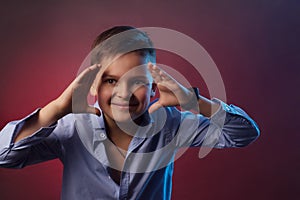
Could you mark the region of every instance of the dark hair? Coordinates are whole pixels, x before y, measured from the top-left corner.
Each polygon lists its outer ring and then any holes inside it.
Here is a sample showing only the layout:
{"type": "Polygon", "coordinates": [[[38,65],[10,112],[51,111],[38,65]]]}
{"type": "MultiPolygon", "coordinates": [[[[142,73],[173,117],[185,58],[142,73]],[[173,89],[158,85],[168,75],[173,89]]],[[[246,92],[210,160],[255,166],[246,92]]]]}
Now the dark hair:
{"type": "Polygon", "coordinates": [[[98,63],[106,57],[110,56],[114,56],[121,55],[131,52],[136,52],[145,57],[149,56],[151,62],[155,62],[156,54],[153,44],[151,40],[147,34],[141,30],[131,26],[115,26],[103,32],[97,36],[92,45],[92,56],[91,60],[92,64],[98,63]]]}

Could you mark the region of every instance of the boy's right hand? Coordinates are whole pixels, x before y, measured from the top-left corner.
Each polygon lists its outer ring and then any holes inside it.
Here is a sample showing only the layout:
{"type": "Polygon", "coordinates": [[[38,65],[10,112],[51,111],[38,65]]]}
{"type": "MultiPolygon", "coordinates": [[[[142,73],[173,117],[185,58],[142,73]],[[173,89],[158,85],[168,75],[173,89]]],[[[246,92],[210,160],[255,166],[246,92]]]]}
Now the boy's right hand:
{"type": "Polygon", "coordinates": [[[96,76],[100,69],[100,65],[93,65],[84,70],[65,90],[58,98],[48,104],[40,110],[38,114],[26,120],[20,131],[15,138],[14,143],[32,134],[38,130],[42,127],[47,127],[66,115],[70,113],[91,113],[95,114],[99,116],[100,112],[98,109],[88,105],[87,96],[90,90],[92,84],[96,76]]]}
{"type": "Polygon", "coordinates": [[[55,100],[54,101],[57,106],[57,111],[58,116],[62,117],[70,113],[91,113],[100,116],[100,111],[96,108],[89,105],[87,101],[87,97],[89,93],[92,84],[95,79],[95,78],[101,67],[98,63],[89,67],[80,73],[64,91],[59,97],[55,100]]]}

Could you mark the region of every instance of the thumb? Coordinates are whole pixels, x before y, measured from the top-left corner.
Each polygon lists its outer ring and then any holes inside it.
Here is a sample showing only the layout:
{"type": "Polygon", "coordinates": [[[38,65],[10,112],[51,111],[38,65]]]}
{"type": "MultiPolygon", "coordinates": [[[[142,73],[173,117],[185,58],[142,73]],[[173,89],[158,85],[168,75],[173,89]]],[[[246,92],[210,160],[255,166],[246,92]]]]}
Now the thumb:
{"type": "Polygon", "coordinates": [[[158,101],[154,103],[148,108],[148,111],[150,114],[154,112],[160,108],[164,106],[158,102],[160,101],[158,101]]]}
{"type": "Polygon", "coordinates": [[[94,114],[98,116],[102,115],[101,114],[100,110],[98,108],[90,106],[88,106],[86,112],[89,113],[94,114]]]}

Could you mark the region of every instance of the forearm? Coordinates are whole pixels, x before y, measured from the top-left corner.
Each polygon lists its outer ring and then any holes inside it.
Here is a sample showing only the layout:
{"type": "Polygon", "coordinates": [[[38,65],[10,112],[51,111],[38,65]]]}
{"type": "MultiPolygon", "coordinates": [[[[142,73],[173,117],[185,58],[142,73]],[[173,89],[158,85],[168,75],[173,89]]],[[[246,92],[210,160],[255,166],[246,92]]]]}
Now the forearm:
{"type": "Polygon", "coordinates": [[[43,127],[47,127],[66,115],[73,112],[80,113],[91,113],[95,114],[100,115],[100,111],[97,109],[88,105],[86,99],[94,79],[100,68],[101,67],[97,65],[93,65],[82,72],[65,90],[58,98],[51,102],[43,108],[42,108],[38,114],[28,119],[23,126],[16,138],[15,141],[16,142],[34,133],[38,130],[43,127]],[[72,99],[75,95],[76,99],[76,105],[71,104],[74,103],[72,99]],[[74,107],[75,110],[73,110],[73,105],[74,107]]]}
{"type": "MultiPolygon", "coordinates": [[[[198,127],[196,131],[190,131],[198,134],[195,138],[190,146],[202,146],[214,148],[237,147],[242,147],[246,146],[252,142],[260,135],[260,131],[257,125],[253,120],[247,113],[240,108],[231,104],[228,105],[220,100],[216,99],[210,100],[205,99],[201,103],[199,98],[199,105],[200,113],[211,119],[206,119],[202,116],[198,114],[199,120],[198,127]]],[[[185,128],[185,132],[187,132],[185,128]]]]}
{"type": "Polygon", "coordinates": [[[13,142],[17,142],[22,139],[26,137],[31,135],[43,127],[47,127],[49,126],[67,114],[67,113],[62,112],[56,100],[54,100],[41,109],[38,113],[27,120],[25,122],[23,126],[13,142]]]}
{"type": "Polygon", "coordinates": [[[206,117],[210,117],[219,109],[220,105],[220,104],[213,101],[202,96],[199,96],[198,102],[199,110],[200,114],[201,114],[206,117]]]}

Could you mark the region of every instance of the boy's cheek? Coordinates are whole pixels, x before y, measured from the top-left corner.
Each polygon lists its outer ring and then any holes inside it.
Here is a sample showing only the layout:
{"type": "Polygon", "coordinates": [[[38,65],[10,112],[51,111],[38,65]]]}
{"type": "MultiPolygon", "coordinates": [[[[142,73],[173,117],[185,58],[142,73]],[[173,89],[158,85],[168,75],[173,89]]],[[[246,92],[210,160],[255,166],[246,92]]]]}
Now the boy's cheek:
{"type": "Polygon", "coordinates": [[[140,95],[140,100],[142,103],[143,104],[146,106],[148,106],[150,103],[151,94],[151,90],[147,89],[148,90],[144,91],[144,93],[140,95]]]}
{"type": "Polygon", "coordinates": [[[113,92],[111,88],[106,87],[102,86],[101,85],[98,89],[98,96],[106,99],[111,97],[112,96],[112,92],[113,92]]]}

